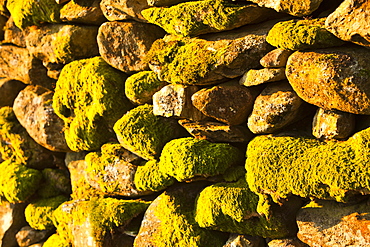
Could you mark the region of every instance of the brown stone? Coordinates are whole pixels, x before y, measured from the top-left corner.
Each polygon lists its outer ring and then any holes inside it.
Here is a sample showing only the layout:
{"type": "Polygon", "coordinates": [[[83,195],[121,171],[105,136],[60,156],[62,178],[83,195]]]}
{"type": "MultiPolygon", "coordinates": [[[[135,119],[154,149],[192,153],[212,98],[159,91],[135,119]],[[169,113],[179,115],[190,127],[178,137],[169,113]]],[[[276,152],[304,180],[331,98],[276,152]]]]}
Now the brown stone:
{"type": "Polygon", "coordinates": [[[16,234],[22,227],[27,225],[24,214],[24,210],[26,206],[26,203],[21,203],[13,204],[3,201],[0,206],[0,245],[3,247],[14,247],[18,246],[16,238],[16,234]]]}
{"type": "Polygon", "coordinates": [[[300,1],[282,0],[252,0],[250,1],[256,3],[260,6],[271,8],[275,9],[277,12],[281,12],[300,17],[309,15],[318,8],[321,3],[324,0],[304,0],[300,1]]]}
{"type": "Polygon", "coordinates": [[[19,246],[20,247],[27,247],[34,244],[38,243],[44,240],[49,237],[52,233],[54,231],[50,230],[36,230],[32,228],[29,226],[25,226],[20,229],[20,230],[16,235],[17,242],[19,246]]]}
{"type": "Polygon", "coordinates": [[[302,99],[309,103],[325,109],[333,109],[356,114],[370,114],[370,54],[370,50],[359,46],[347,46],[345,47],[332,48],[313,51],[298,51],[292,54],[288,60],[286,72],[287,77],[294,90],[298,95],[302,99]]]}
{"type": "Polygon", "coordinates": [[[290,50],[286,50],[278,48],[271,51],[261,58],[260,63],[263,67],[270,68],[274,68],[285,67],[289,56],[294,52],[290,50]]]}
{"type": "Polygon", "coordinates": [[[310,247],[310,246],[302,242],[302,241],[295,237],[296,238],[280,239],[276,239],[269,241],[267,246],[270,247],[310,247]]]}
{"type": "Polygon", "coordinates": [[[278,81],[286,79],[285,72],[285,68],[265,68],[261,69],[252,69],[245,73],[243,76],[239,81],[240,84],[246,86],[246,87],[259,85],[265,83],[278,81]]]}
{"type": "Polygon", "coordinates": [[[265,247],[266,245],[265,240],[261,237],[257,236],[241,235],[235,234],[231,234],[228,240],[224,246],[222,247],[265,247]]]}
{"type": "Polygon", "coordinates": [[[100,6],[106,18],[110,21],[133,19],[142,22],[146,22],[145,18],[141,15],[141,11],[149,7],[147,0],[102,0],[100,4],[100,6]]]}
{"type": "Polygon", "coordinates": [[[72,0],[65,4],[60,11],[60,19],[64,22],[68,22],[85,24],[90,25],[100,25],[107,20],[106,19],[102,12],[100,8],[100,0],[72,0]]]}
{"type": "Polygon", "coordinates": [[[25,88],[26,85],[19,81],[15,80],[4,79],[0,79],[0,107],[7,106],[12,106],[15,99],[20,91],[25,88]]]}
{"type": "Polygon", "coordinates": [[[20,29],[16,26],[12,17],[10,17],[7,22],[4,28],[4,42],[13,44],[20,47],[26,47],[26,43],[25,38],[26,33],[28,32],[27,29],[22,30],[20,29]]]}
{"type": "Polygon", "coordinates": [[[0,40],[3,40],[4,38],[4,27],[6,26],[7,18],[4,16],[0,15],[0,40]]]}
{"type": "Polygon", "coordinates": [[[370,47],[370,32],[368,27],[370,24],[370,2],[366,0],[344,0],[341,4],[334,12],[327,17],[325,25],[326,29],[342,40],[349,41],[355,43],[359,45],[370,47]]]}
{"type": "Polygon", "coordinates": [[[56,115],[52,106],[53,91],[47,89],[40,86],[36,86],[30,85],[20,92],[14,102],[13,110],[19,122],[27,131],[30,136],[40,145],[52,151],[63,152],[69,152],[70,150],[67,145],[63,132],[64,124],[63,120],[56,115]]]}
{"type": "Polygon", "coordinates": [[[130,73],[144,70],[148,68],[148,64],[145,60],[146,55],[152,44],[155,40],[164,36],[164,31],[160,28],[151,24],[141,23],[134,21],[128,21],[126,22],[105,22],[99,29],[98,40],[99,50],[101,55],[105,61],[115,68],[125,72],[130,73]]]}

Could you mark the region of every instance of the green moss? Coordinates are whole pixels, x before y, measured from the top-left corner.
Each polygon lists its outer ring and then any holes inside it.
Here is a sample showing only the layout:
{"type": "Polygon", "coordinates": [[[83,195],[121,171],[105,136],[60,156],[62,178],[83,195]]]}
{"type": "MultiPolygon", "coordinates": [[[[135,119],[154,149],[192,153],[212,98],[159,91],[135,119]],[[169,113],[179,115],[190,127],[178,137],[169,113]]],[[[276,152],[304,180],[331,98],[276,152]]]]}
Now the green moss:
{"type": "Polygon", "coordinates": [[[330,47],[337,46],[344,44],[344,42],[339,39],[325,29],[325,18],[318,18],[320,19],[296,20],[291,20],[277,23],[269,32],[267,38],[266,37],[267,42],[276,47],[289,50],[298,50],[313,49],[330,47]]]}
{"type": "Polygon", "coordinates": [[[139,200],[122,200],[111,198],[100,198],[98,199],[93,199],[86,201],[75,201],[65,202],[56,209],[54,213],[54,226],[55,224],[59,235],[68,242],[73,242],[72,228],[81,226],[87,221],[89,221],[91,230],[91,236],[85,236],[88,237],[92,237],[98,244],[97,246],[102,243],[105,235],[110,233],[114,228],[126,225],[132,219],[145,211],[148,206],[151,203],[139,200]]]}
{"type": "Polygon", "coordinates": [[[42,246],[45,247],[72,247],[72,244],[57,234],[53,234],[46,240],[42,246]]]}
{"type": "Polygon", "coordinates": [[[120,119],[116,123],[113,128],[121,144],[127,149],[145,159],[153,159],[158,158],[165,144],[172,139],[179,137],[182,133],[182,129],[180,125],[172,119],[168,119],[153,115],[153,105],[144,104],[131,110],[120,119]]]}
{"type": "Polygon", "coordinates": [[[152,102],[152,96],[164,86],[168,83],[159,80],[157,74],[152,71],[142,71],[131,76],[126,80],[125,87],[125,93],[127,98],[133,103],[138,105],[152,102]]]}
{"type": "Polygon", "coordinates": [[[228,182],[235,182],[239,180],[241,178],[245,177],[245,172],[246,174],[245,168],[242,166],[238,166],[234,167],[231,167],[227,169],[223,175],[224,180],[228,182]]]}
{"type": "Polygon", "coordinates": [[[137,189],[143,191],[160,191],[164,189],[173,184],[175,180],[166,174],[164,174],[159,170],[159,166],[157,161],[155,160],[151,160],[147,162],[143,166],[139,166],[135,174],[134,182],[137,189]]]}
{"type": "Polygon", "coordinates": [[[56,114],[65,121],[65,136],[68,145],[72,151],[92,150],[97,149],[104,143],[114,136],[111,129],[115,121],[130,109],[131,105],[124,96],[124,83],[126,76],[122,73],[109,66],[101,57],[94,57],[94,58],[75,61],[68,64],[64,67],[57,82],[53,99],[53,107],[56,114]]]}
{"type": "Polygon", "coordinates": [[[50,23],[56,23],[60,22],[60,10],[62,5],[57,4],[55,0],[7,0],[7,8],[11,14],[14,20],[15,25],[21,29],[34,25],[40,25],[45,22],[50,23]]]}
{"type": "Polygon", "coordinates": [[[59,205],[68,200],[68,198],[64,196],[59,196],[45,199],[41,199],[28,205],[25,210],[25,214],[26,220],[31,227],[38,230],[54,229],[54,225],[52,219],[52,215],[54,211],[59,205]]]}
{"type": "Polygon", "coordinates": [[[361,191],[370,189],[370,167],[367,165],[370,159],[370,147],[368,143],[370,139],[370,129],[366,129],[356,134],[347,141],[331,141],[323,142],[313,139],[301,137],[286,137],[258,136],[248,144],[246,166],[248,183],[252,191],[259,193],[267,193],[272,195],[275,201],[293,194],[303,197],[314,197],[322,199],[336,200],[340,202],[345,202],[351,199],[350,195],[361,193],[361,191]]]}
{"type": "Polygon", "coordinates": [[[173,140],[167,143],[163,149],[160,159],[159,165],[159,169],[163,174],[167,174],[175,178],[181,182],[198,176],[207,177],[218,175],[224,173],[229,167],[243,162],[242,155],[238,149],[228,144],[222,143],[212,143],[206,140],[202,140],[189,137],[187,138],[182,138],[173,140]]]}
{"type": "Polygon", "coordinates": [[[53,197],[57,196],[61,194],[69,195],[71,192],[71,183],[68,172],[65,170],[61,170],[48,168],[43,170],[42,169],[43,183],[41,187],[37,192],[41,197],[46,198],[53,197]]]}

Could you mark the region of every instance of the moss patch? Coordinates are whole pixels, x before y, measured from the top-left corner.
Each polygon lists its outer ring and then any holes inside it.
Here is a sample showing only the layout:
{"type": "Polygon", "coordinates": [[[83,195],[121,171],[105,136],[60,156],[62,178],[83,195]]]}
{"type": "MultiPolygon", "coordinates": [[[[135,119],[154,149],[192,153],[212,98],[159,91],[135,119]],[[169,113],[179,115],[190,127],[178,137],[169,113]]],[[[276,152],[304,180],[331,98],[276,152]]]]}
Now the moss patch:
{"type": "Polygon", "coordinates": [[[72,247],[72,245],[71,243],[67,241],[59,235],[58,234],[54,234],[48,238],[44,243],[42,246],[45,247],[72,247]]]}

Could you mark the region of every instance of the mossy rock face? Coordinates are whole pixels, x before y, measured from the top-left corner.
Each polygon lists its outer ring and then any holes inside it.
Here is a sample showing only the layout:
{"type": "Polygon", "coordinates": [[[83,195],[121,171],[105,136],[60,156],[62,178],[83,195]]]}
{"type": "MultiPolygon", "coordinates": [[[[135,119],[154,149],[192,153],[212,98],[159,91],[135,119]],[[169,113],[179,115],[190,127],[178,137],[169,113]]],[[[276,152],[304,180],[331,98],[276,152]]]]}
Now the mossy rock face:
{"type": "Polygon", "coordinates": [[[98,149],[100,146],[114,136],[111,129],[113,125],[126,111],[130,109],[131,105],[124,95],[124,83],[126,76],[122,73],[109,66],[101,57],[95,57],[93,58],[75,61],[68,64],[64,67],[57,82],[53,99],[53,107],[56,114],[65,121],[65,135],[67,143],[72,151],[93,150],[98,149]]]}
{"type": "Polygon", "coordinates": [[[144,104],[131,110],[118,120],[114,126],[114,130],[121,145],[130,151],[145,159],[153,159],[158,158],[165,144],[169,141],[182,135],[182,128],[174,119],[168,119],[153,115],[153,105],[144,104]]]}
{"type": "Polygon", "coordinates": [[[52,215],[54,211],[59,205],[68,200],[68,198],[64,196],[58,196],[54,197],[45,199],[41,199],[28,205],[25,210],[25,214],[26,220],[30,226],[34,229],[38,230],[42,230],[53,229],[54,227],[52,219],[53,217],[52,215]]]}
{"type": "Polygon", "coordinates": [[[6,5],[13,18],[15,23],[18,28],[23,29],[29,26],[35,25],[39,25],[46,22],[49,23],[56,23],[60,22],[60,10],[62,5],[57,4],[55,0],[8,0],[6,5]]]}
{"type": "Polygon", "coordinates": [[[344,44],[344,42],[336,37],[325,29],[325,18],[318,19],[298,20],[283,21],[278,23],[270,30],[266,39],[268,43],[276,47],[288,50],[297,50],[314,49],[330,47],[337,46],[344,44]]]}
{"type": "Polygon", "coordinates": [[[370,128],[357,133],[346,141],[334,141],[322,142],[318,140],[302,137],[293,137],[283,136],[279,137],[269,136],[258,136],[248,144],[246,166],[248,183],[252,191],[256,193],[264,192],[272,195],[276,202],[281,198],[285,198],[292,194],[304,197],[313,197],[321,199],[334,200],[341,202],[350,201],[354,194],[368,194],[370,187],[370,169],[368,165],[370,158],[370,128]]]}
{"type": "Polygon", "coordinates": [[[42,170],[43,182],[42,186],[41,187],[37,192],[37,194],[43,198],[47,198],[54,197],[60,195],[70,195],[71,193],[71,184],[70,175],[69,171],[60,169],[54,169],[48,168],[42,170]]]}
{"type": "Polygon", "coordinates": [[[44,242],[42,246],[45,247],[72,247],[71,243],[67,241],[58,234],[53,234],[44,242]]]}
{"type": "Polygon", "coordinates": [[[196,36],[202,34],[213,32],[217,32],[234,29],[243,25],[260,22],[266,19],[274,13],[272,10],[259,7],[253,4],[241,5],[236,4],[230,1],[218,0],[201,0],[203,1],[198,1],[182,3],[168,8],[152,8],[146,9],[141,12],[145,19],[149,22],[157,25],[163,28],[168,33],[176,35],[191,36],[196,36]]]}
{"type": "Polygon", "coordinates": [[[188,138],[182,138],[173,140],[167,143],[164,148],[160,157],[159,169],[163,174],[167,174],[175,178],[179,181],[186,181],[198,176],[203,177],[209,177],[218,175],[224,173],[229,167],[243,162],[243,157],[241,153],[237,148],[225,143],[212,143],[206,140],[201,140],[190,137],[188,138]]]}
{"type": "Polygon", "coordinates": [[[111,198],[102,198],[98,199],[84,200],[69,201],[62,204],[55,210],[53,223],[57,228],[58,234],[65,240],[73,244],[73,246],[100,246],[104,240],[115,228],[127,225],[132,219],[145,211],[150,204],[151,203],[139,200],[122,200],[111,198]]]}

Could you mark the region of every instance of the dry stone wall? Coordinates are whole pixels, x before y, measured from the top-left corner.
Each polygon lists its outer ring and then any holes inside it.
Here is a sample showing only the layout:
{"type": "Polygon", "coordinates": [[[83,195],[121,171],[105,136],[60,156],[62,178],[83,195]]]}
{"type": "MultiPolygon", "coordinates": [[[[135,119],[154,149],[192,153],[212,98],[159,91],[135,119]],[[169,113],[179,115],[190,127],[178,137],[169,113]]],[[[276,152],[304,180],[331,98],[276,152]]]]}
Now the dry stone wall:
{"type": "Polygon", "coordinates": [[[239,247],[370,246],[370,43],[369,34],[370,6],[368,0],[254,0],[250,1],[204,0],[192,1],[168,0],[0,0],[0,246],[6,247],[239,247]]]}

